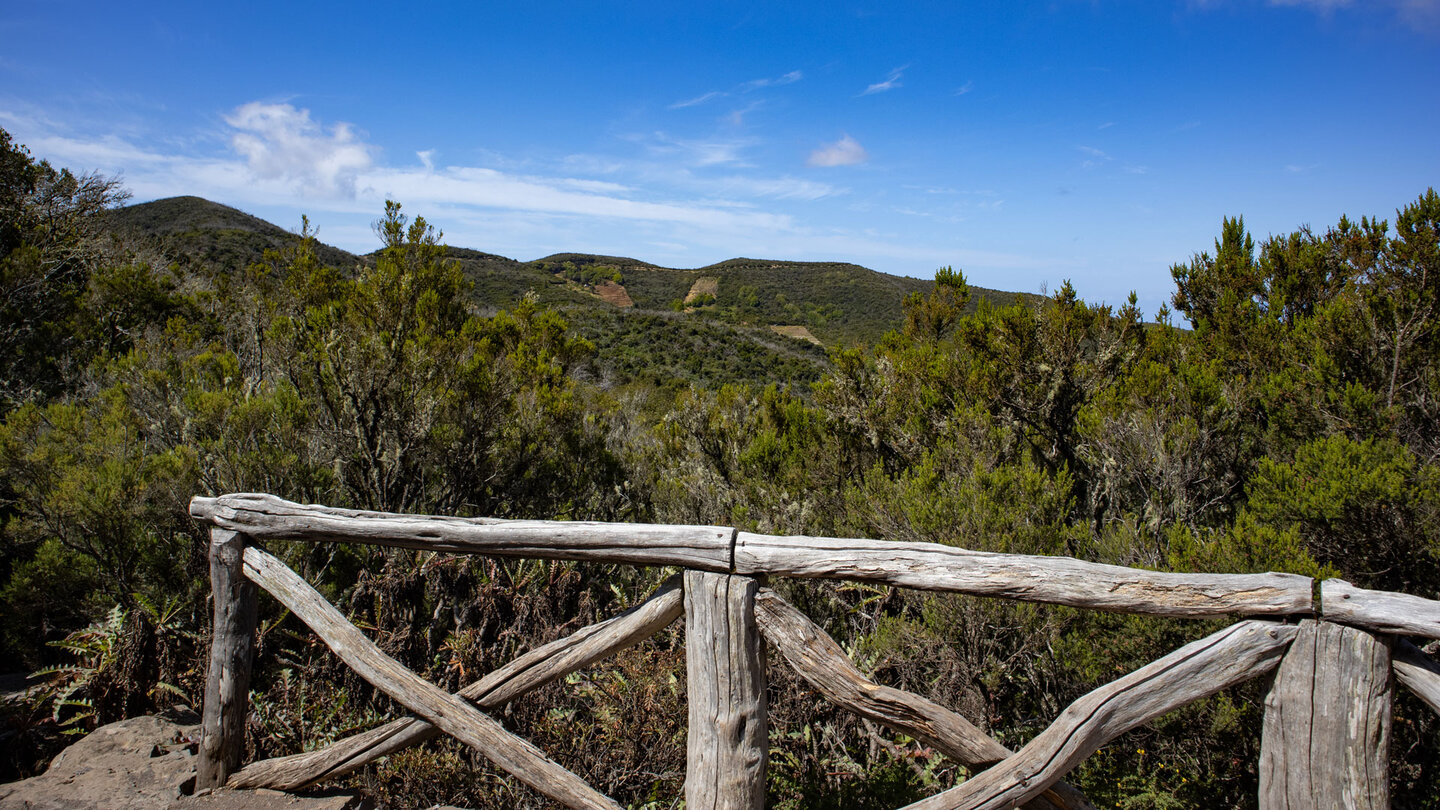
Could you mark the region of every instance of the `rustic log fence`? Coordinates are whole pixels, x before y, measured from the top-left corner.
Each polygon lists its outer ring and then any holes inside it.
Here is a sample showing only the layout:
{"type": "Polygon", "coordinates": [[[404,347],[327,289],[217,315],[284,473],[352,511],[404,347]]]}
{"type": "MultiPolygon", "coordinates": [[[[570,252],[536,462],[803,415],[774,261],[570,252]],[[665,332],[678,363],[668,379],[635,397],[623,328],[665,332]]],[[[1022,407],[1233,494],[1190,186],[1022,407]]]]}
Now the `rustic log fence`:
{"type": "Polygon", "coordinates": [[[1052,557],[983,553],[934,544],[754,534],[723,527],[468,519],[357,511],[296,504],[269,495],[241,494],[192,499],[191,515],[210,523],[215,622],[203,713],[197,786],[296,789],[344,774],[443,732],[454,736],[544,795],[571,808],[619,808],[613,801],[485,714],[528,692],[636,644],[685,615],[689,717],[685,798],[689,810],[764,807],[767,749],[764,639],[816,691],[848,710],[920,740],[976,773],[969,779],[905,810],[957,810],[961,808],[1090,808],[1084,796],[1061,779],[1083,759],[1123,733],[1195,700],[1279,668],[1264,708],[1259,801],[1263,808],[1389,807],[1387,757],[1394,680],[1440,712],[1440,665],[1403,636],[1440,639],[1440,601],[1287,574],[1222,575],[1165,573],[1052,557]],[[845,579],[1120,612],[1176,617],[1246,617],[1078,699],[1028,744],[1013,753],[958,714],[923,697],[870,682],[825,632],[765,585],[770,576],[845,579]],[[352,542],[457,553],[678,567],[686,569],[633,609],[534,650],[452,695],[424,680],[383,653],[304,580],[256,544],[271,539],[352,542]],[[414,713],[316,751],[241,765],[259,585],[310,626],[354,671],[414,713]]]}

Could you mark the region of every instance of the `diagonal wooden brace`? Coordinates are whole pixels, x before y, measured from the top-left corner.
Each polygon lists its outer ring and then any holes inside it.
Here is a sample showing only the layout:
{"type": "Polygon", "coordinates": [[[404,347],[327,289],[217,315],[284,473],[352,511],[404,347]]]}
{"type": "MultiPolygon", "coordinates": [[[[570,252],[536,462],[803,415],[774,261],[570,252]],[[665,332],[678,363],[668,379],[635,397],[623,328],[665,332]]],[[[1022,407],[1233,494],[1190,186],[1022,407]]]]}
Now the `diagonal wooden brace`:
{"type": "MultiPolygon", "coordinates": [[[[459,697],[475,702],[482,709],[493,710],[524,694],[646,640],[683,614],[682,576],[672,576],[644,602],[620,614],[528,652],[456,693],[459,697]]],[[[319,750],[252,763],[231,776],[229,786],[240,788],[264,788],[293,791],[325,779],[341,777],[378,759],[430,739],[443,732],[422,718],[406,717],[344,739],[319,750]]]]}
{"type": "Polygon", "coordinates": [[[549,758],[530,743],[510,733],[497,722],[462,699],[422,679],[390,657],[345,619],[343,615],[309,584],[274,557],[252,546],[244,551],[244,574],[269,592],[313,629],[340,658],[377,688],[445,732],[470,745],[500,767],[543,794],[570,808],[621,810],[619,805],[549,758]]]}
{"type": "MultiPolygon", "coordinates": [[[[838,644],[814,622],[768,587],[762,587],[755,601],[755,611],[761,633],[801,677],[825,697],[848,710],[926,743],[960,764],[978,771],[1010,756],[1011,751],[957,713],[919,695],[876,684],[859,671],[838,644]]],[[[1090,802],[1074,787],[1060,781],[1025,806],[1031,810],[1094,810],[1090,802]]]]}

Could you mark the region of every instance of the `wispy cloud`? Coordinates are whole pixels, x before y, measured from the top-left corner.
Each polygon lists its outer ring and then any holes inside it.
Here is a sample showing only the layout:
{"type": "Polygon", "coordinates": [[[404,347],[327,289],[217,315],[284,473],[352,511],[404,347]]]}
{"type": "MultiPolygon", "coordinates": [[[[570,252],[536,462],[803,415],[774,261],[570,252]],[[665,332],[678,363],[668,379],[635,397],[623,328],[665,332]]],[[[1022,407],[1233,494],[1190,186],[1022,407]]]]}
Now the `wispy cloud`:
{"type": "Polygon", "coordinates": [[[656,132],[648,136],[634,137],[630,139],[640,142],[652,153],[662,155],[679,155],[686,164],[697,167],[705,167],[730,164],[745,165],[743,150],[753,142],[748,138],[721,138],[695,139],[674,137],[665,132],[656,132]]]}
{"type": "Polygon", "coordinates": [[[718,91],[711,91],[696,97],[673,103],[667,109],[680,109],[700,105],[716,98],[722,97],[728,94],[718,91]]]}
{"type": "Polygon", "coordinates": [[[761,197],[777,199],[791,199],[814,200],[845,193],[843,190],[829,184],[785,176],[777,178],[759,178],[732,176],[715,180],[712,185],[715,191],[752,197],[761,197]]]}
{"type": "Polygon", "coordinates": [[[954,91],[954,96],[961,96],[970,93],[973,89],[974,84],[973,80],[969,80],[965,84],[954,91]]]}
{"type": "Polygon", "coordinates": [[[855,165],[865,163],[869,158],[868,152],[854,139],[847,134],[833,143],[823,144],[812,152],[807,160],[807,165],[814,167],[833,167],[855,165]]]}
{"type": "Polygon", "coordinates": [[[1077,145],[1076,149],[1090,157],[1081,163],[1081,168],[1089,169],[1114,160],[1114,158],[1101,149],[1095,147],[1083,145],[1077,145]]]}
{"type": "Polygon", "coordinates": [[[331,127],[328,132],[311,118],[309,110],[296,108],[288,104],[272,104],[252,102],[235,109],[225,120],[235,131],[231,138],[231,147],[246,160],[249,169],[262,179],[291,182],[302,194],[342,194],[354,197],[357,175],[372,166],[372,147],[359,140],[349,124],[342,122],[331,127]]]}
{"type": "Polygon", "coordinates": [[[766,77],[743,82],[728,91],[712,91],[668,105],[668,109],[674,110],[701,105],[718,98],[748,93],[762,88],[784,86],[800,81],[805,77],[801,70],[794,70],[777,77],[766,77]]]}
{"type": "Polygon", "coordinates": [[[737,108],[733,110],[725,116],[725,121],[732,126],[739,127],[744,125],[746,116],[765,105],[762,101],[755,101],[743,107],[737,108]]]}
{"type": "Polygon", "coordinates": [[[859,95],[863,96],[884,92],[902,86],[900,80],[903,76],[904,72],[908,67],[908,65],[892,69],[885,80],[870,85],[859,95]]]}
{"type": "Polygon", "coordinates": [[[795,70],[778,77],[756,79],[743,83],[737,88],[738,92],[748,92],[752,90],[768,87],[788,85],[803,80],[803,71],[795,70]]]}

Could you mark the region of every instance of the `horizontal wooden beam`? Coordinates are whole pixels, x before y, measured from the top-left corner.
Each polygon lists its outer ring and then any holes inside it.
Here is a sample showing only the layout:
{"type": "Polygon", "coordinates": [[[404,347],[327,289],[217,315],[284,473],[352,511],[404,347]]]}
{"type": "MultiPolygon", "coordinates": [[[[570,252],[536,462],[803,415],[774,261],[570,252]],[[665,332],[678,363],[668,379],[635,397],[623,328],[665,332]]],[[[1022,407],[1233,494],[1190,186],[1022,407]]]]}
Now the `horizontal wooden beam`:
{"type": "Polygon", "coordinates": [[[261,540],[342,541],[435,551],[517,557],[683,567],[728,573],[734,530],[726,527],[553,521],[515,521],[480,518],[461,518],[372,512],[299,504],[264,494],[239,494],[210,498],[193,498],[190,507],[191,515],[261,540]]]}
{"type": "Polygon", "coordinates": [[[1362,626],[1377,631],[1399,635],[1414,635],[1440,640],[1440,602],[1408,594],[1359,588],[1342,579],[1330,579],[1321,583],[1320,611],[1325,620],[1362,626]]]}
{"type": "MultiPolygon", "coordinates": [[[[459,691],[458,696],[473,701],[483,709],[495,709],[535,689],[644,641],[677,619],[683,612],[681,575],[674,575],[644,602],[620,614],[528,652],[459,691]]],[[[376,760],[435,737],[442,731],[423,719],[408,716],[344,739],[322,749],[250,763],[230,777],[231,788],[263,788],[294,791],[323,780],[339,778],[376,760]]]]}
{"type": "Polygon", "coordinates": [[[1150,571],[1059,557],[995,554],[930,543],[753,534],[724,527],[551,521],[519,521],[392,514],[296,504],[268,495],[240,494],[192,500],[191,515],[260,539],[344,541],[460,553],[653,565],[671,565],[712,572],[872,581],[925,590],[948,591],[1119,612],[1185,617],[1305,615],[1312,613],[1312,579],[1292,574],[1189,574],[1150,571]]]}
{"type": "Polygon", "coordinates": [[[765,535],[739,532],[734,556],[737,573],[871,581],[924,590],[955,592],[1110,611],[1181,617],[1255,616],[1309,614],[1312,610],[1312,579],[1303,576],[1277,573],[1232,575],[1168,573],[1088,562],[1071,558],[988,553],[937,544],[860,539],[765,535]]]}
{"type": "MultiPolygon", "coordinates": [[[[1010,756],[1011,751],[962,716],[922,696],[874,683],[856,668],[844,651],[823,629],[769,588],[762,587],[756,598],[755,609],[761,633],[801,677],[825,697],[844,708],[918,740],[973,770],[981,770],[1010,756]]],[[[1031,810],[1089,810],[1093,806],[1073,787],[1060,782],[1025,806],[1031,810]]]]}
{"type": "Polygon", "coordinates": [[[1398,681],[1417,696],[1435,712],[1440,715],[1440,664],[1409,641],[1401,639],[1394,644],[1392,664],[1398,681]]]}
{"type": "Polygon", "coordinates": [[[481,754],[528,785],[566,807],[605,810],[621,810],[619,805],[549,758],[532,744],[514,735],[467,702],[422,679],[389,656],[344,618],[342,614],[309,584],[274,557],[252,546],[244,550],[245,575],[269,592],[314,630],[333,652],[371,684],[449,734],[477,749],[481,754]]]}
{"type": "Polygon", "coordinates": [[[1248,619],[1186,646],[1076,700],[1051,725],[1013,756],[947,791],[907,806],[906,810],[999,810],[1023,804],[1045,791],[1088,756],[1123,733],[1196,700],[1275,668],[1297,631],[1295,626],[1248,619]]]}

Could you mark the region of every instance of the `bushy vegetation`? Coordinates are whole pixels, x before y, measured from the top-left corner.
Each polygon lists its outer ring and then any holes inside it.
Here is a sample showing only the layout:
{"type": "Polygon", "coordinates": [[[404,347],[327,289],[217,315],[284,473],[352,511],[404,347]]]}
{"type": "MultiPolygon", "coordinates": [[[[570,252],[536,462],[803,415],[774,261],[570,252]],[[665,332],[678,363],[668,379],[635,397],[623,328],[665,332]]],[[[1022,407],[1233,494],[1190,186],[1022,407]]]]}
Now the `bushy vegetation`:
{"type": "MultiPolygon", "coordinates": [[[[475,300],[472,268],[501,259],[443,248],[440,234],[390,203],[376,225],[382,249],[345,267],[325,262],[309,229],[240,266],[165,259],[164,245],[118,240],[99,223],[120,197],[112,180],[76,177],[33,160],[5,136],[0,152],[3,411],[0,427],[0,655],[29,669],[60,666],[44,703],[9,707],[5,762],[12,775],[33,770],[65,731],[198,699],[208,594],[204,533],[185,513],[190,496],[248,490],[353,508],[507,517],[708,523],[761,531],[931,541],[985,550],[1060,555],[1161,570],[1340,574],[1360,585],[1440,597],[1440,320],[1440,196],[1429,190],[1388,223],[1369,219],[1255,241],[1239,220],[1225,220],[1214,249],[1175,266],[1174,310],[1147,324],[1132,301],[1118,308],[1086,304],[1068,283],[1041,302],[975,296],[960,272],[946,268],[922,289],[894,289],[891,331],[828,355],[775,335],[766,351],[738,320],[748,305],[764,324],[786,303],[760,282],[762,268],[727,268],[753,281],[720,286],[719,315],[581,310],[520,289],[502,310],[475,300]],[[68,211],[58,226],[39,214],[68,211]]],[[[1216,628],[1216,623],[1160,620],[849,584],[776,583],[881,682],[933,697],[1015,747],[1033,737],[1076,697],[1216,628]]],[[[541,643],[638,602],[667,573],[627,567],[492,560],[350,546],[277,544],[272,548],[408,666],[452,690],[541,643]]],[[[676,630],[510,705],[502,721],[628,806],[667,806],[683,782],[683,635],[676,630]]],[[[1168,715],[1099,752],[1070,777],[1099,807],[1254,806],[1263,679],[1168,715]]],[[[816,698],[772,660],[772,807],[892,807],[963,780],[965,771],[908,739],[849,716],[816,698]]],[[[252,754],[294,753],[380,722],[397,708],[346,670],[293,619],[263,599],[252,754]]],[[[443,740],[395,757],[350,779],[395,806],[543,806],[540,798],[443,740]]],[[[1435,807],[1440,790],[1436,718],[1402,696],[1391,753],[1396,806],[1435,807]]],[[[694,283],[683,279],[656,286],[659,309],[694,283]]],[[[618,263],[628,287],[662,271],[618,263]]]]}

